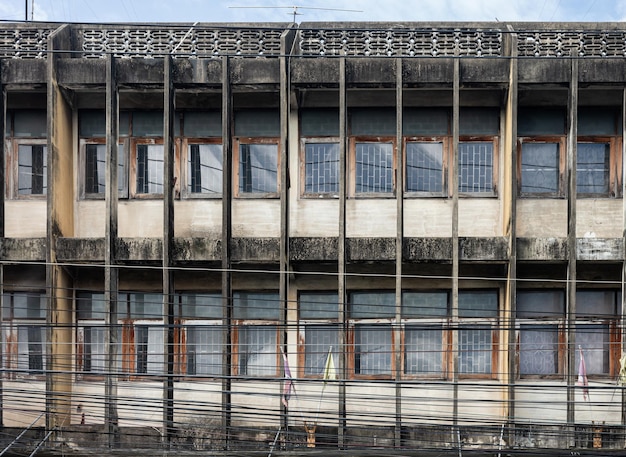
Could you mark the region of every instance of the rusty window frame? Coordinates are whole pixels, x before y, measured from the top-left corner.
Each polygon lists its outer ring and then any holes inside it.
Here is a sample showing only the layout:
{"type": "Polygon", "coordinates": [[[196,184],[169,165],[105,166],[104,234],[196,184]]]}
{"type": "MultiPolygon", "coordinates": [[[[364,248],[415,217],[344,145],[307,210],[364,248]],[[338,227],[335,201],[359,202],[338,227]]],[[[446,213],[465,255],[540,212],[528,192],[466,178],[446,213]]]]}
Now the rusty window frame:
{"type": "Polygon", "coordinates": [[[348,164],[348,195],[352,198],[395,198],[397,190],[396,176],[397,162],[397,145],[395,136],[351,136],[349,139],[348,164]],[[390,171],[391,175],[390,179],[391,187],[391,191],[381,191],[357,192],[357,148],[358,144],[391,145],[391,157],[392,161],[390,171]]]}

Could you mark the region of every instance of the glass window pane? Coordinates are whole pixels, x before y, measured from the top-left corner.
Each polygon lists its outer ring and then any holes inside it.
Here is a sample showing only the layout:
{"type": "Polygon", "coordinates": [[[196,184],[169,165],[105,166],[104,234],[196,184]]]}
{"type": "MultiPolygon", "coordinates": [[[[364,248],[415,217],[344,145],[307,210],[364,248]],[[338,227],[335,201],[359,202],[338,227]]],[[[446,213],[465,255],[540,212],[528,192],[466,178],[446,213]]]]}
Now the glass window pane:
{"type": "Polygon", "coordinates": [[[33,138],[47,138],[47,115],[45,110],[15,110],[13,116],[14,126],[14,137],[33,138]]]}
{"type": "Polygon", "coordinates": [[[46,317],[46,297],[44,294],[32,292],[13,292],[13,317],[19,319],[19,318],[42,319],[46,317]]]}
{"type": "Polygon", "coordinates": [[[190,144],[188,152],[188,180],[187,187],[189,193],[222,194],[222,144],[190,144]]]}
{"type": "Polygon", "coordinates": [[[355,189],[356,193],[368,193],[372,192],[385,193],[393,193],[393,144],[389,143],[356,143],[356,156],[355,189]]]}
{"type": "Polygon", "coordinates": [[[403,292],[402,297],[402,317],[406,318],[433,317],[444,317],[448,315],[448,293],[443,291],[429,292],[403,292]]]}
{"type": "Polygon", "coordinates": [[[189,326],[187,329],[187,375],[220,375],[222,372],[222,329],[218,326],[189,326]]]}
{"type": "Polygon", "coordinates": [[[520,333],[520,344],[519,365],[520,375],[545,375],[556,374],[558,370],[558,327],[555,325],[522,325],[520,333]]]}
{"type": "Polygon", "coordinates": [[[132,124],[133,136],[142,137],[154,136],[161,137],[163,133],[164,122],[163,117],[163,112],[159,111],[139,111],[132,113],[132,124]]]}
{"type": "Polygon", "coordinates": [[[28,145],[20,144],[18,147],[18,194],[23,195],[45,195],[47,192],[47,147],[44,145],[28,145]]]}
{"type": "Polygon", "coordinates": [[[460,192],[487,192],[489,193],[493,191],[493,142],[473,142],[471,143],[459,143],[459,179],[458,188],[460,192]]]}
{"type": "Polygon", "coordinates": [[[104,300],[104,293],[82,292],[77,293],[76,304],[78,316],[78,319],[104,319],[105,317],[106,302],[104,300]]]}
{"type": "Polygon", "coordinates": [[[350,124],[351,134],[356,136],[361,135],[396,135],[396,114],[395,109],[383,108],[366,108],[364,109],[352,109],[350,112],[350,124]]]}
{"type": "Polygon", "coordinates": [[[404,369],[406,374],[437,375],[442,375],[443,371],[443,332],[440,326],[423,327],[407,326],[405,330],[405,354],[404,369]]]}
{"type": "Polygon", "coordinates": [[[278,191],[277,180],[278,148],[278,144],[240,144],[239,183],[239,193],[274,193],[278,191]]]}
{"type": "Polygon", "coordinates": [[[499,108],[473,108],[465,107],[460,109],[459,120],[459,130],[461,135],[498,135],[500,123],[499,116],[499,108]]]}
{"type": "Polygon", "coordinates": [[[565,308],[564,291],[560,290],[522,291],[517,291],[517,308],[516,313],[518,318],[546,318],[559,319],[564,317],[565,308]]]}
{"type": "Polygon", "coordinates": [[[195,138],[218,137],[222,137],[222,128],[221,111],[202,111],[200,112],[184,112],[184,133],[187,138],[195,138]]]}
{"type": "Polygon", "coordinates": [[[143,145],[137,145],[137,163],[136,192],[146,194],[163,194],[164,150],[163,145],[143,145]]]}
{"type": "Polygon", "coordinates": [[[566,110],[560,108],[552,109],[544,107],[520,107],[518,111],[518,135],[522,136],[543,135],[558,135],[565,134],[566,130],[566,110]]]}
{"type": "Polygon", "coordinates": [[[577,166],[576,170],[577,188],[577,193],[582,194],[586,193],[591,194],[608,194],[609,190],[609,168],[610,146],[606,143],[578,143],[577,148],[577,166]]]}
{"type": "Polygon", "coordinates": [[[338,293],[316,292],[312,292],[310,293],[301,293],[299,298],[300,314],[300,319],[338,319],[338,293]]]}
{"type": "Polygon", "coordinates": [[[301,111],[301,135],[310,137],[331,136],[339,136],[339,111],[336,109],[306,109],[301,111]]]}
{"type": "Polygon", "coordinates": [[[277,371],[276,367],[277,355],[276,326],[246,326],[240,328],[239,335],[239,372],[241,375],[254,376],[275,376],[277,371]]]}
{"type": "Polygon", "coordinates": [[[579,136],[598,135],[615,135],[621,128],[621,116],[620,111],[610,107],[579,107],[578,112],[578,121],[577,132],[579,136]]]}
{"type": "Polygon", "coordinates": [[[406,192],[424,192],[441,193],[443,190],[443,143],[439,142],[406,142],[406,192]]]}
{"type": "Polygon", "coordinates": [[[235,112],[235,136],[248,137],[280,137],[280,114],[278,110],[271,110],[247,110],[235,112]]]}
{"type": "Polygon", "coordinates": [[[23,374],[42,374],[46,368],[45,362],[46,336],[46,330],[45,326],[20,326],[17,330],[18,335],[17,360],[17,370],[23,374]]]}
{"type": "Polygon", "coordinates": [[[280,318],[280,313],[281,307],[278,293],[246,292],[236,292],[234,295],[234,318],[239,319],[265,319],[276,320],[280,318]]]}
{"type": "MultiPolygon", "coordinates": [[[[106,144],[87,144],[85,147],[85,194],[104,194],[106,186],[106,144]]],[[[124,152],[124,147],[122,143],[118,147],[118,190],[119,196],[124,196],[126,189],[125,185],[126,179],[126,158],[124,152]]]]}
{"type": "Polygon", "coordinates": [[[459,291],[458,304],[458,311],[459,317],[471,318],[476,317],[497,317],[498,307],[498,293],[494,290],[465,290],[459,291]]]}
{"type": "Polygon", "coordinates": [[[332,356],[335,363],[334,367],[337,367],[338,356],[340,352],[339,343],[339,327],[330,325],[307,325],[305,328],[305,364],[304,371],[306,375],[323,375],[329,351],[332,347],[332,356]]]}
{"type": "Polygon", "coordinates": [[[84,328],[84,362],[83,370],[86,372],[101,373],[105,371],[106,356],[105,345],[105,338],[107,334],[106,328],[102,326],[96,327],[88,327],[84,328]]]}
{"type": "Polygon", "coordinates": [[[490,327],[473,327],[471,328],[463,328],[459,330],[459,373],[468,374],[489,374],[492,370],[492,331],[490,327]]]}
{"type": "MultiPolygon", "coordinates": [[[[161,319],[163,311],[163,295],[155,293],[129,293],[130,305],[130,317],[133,318],[161,319]]],[[[125,313],[121,313],[119,317],[120,319],[124,318],[125,313]]]]}
{"type": "Polygon", "coordinates": [[[339,189],[339,143],[306,143],[305,148],[305,193],[338,193],[339,189]]]}
{"type": "Polygon", "coordinates": [[[619,292],[614,290],[576,290],[576,312],[578,317],[603,318],[614,318],[618,317],[618,300],[619,292]]]}
{"type": "Polygon", "coordinates": [[[376,325],[358,325],[355,329],[355,374],[372,375],[391,374],[392,343],[392,330],[391,326],[376,325]]]}
{"type": "MultiPolygon", "coordinates": [[[[449,109],[443,108],[405,108],[403,114],[403,135],[407,136],[412,135],[447,135],[449,132],[449,109]]],[[[391,133],[395,134],[395,131],[391,133]]]]}
{"type": "Polygon", "coordinates": [[[577,348],[575,352],[576,354],[575,366],[577,371],[579,366],[580,358],[580,353],[579,346],[582,350],[587,374],[609,374],[609,354],[610,350],[609,325],[585,325],[577,324],[575,340],[577,348]]]}
{"type": "Polygon", "coordinates": [[[185,319],[202,318],[222,319],[222,295],[217,293],[213,294],[185,293],[180,295],[181,298],[182,312],[181,318],[185,319]]]}
{"type": "Polygon", "coordinates": [[[164,328],[160,326],[142,326],[135,326],[136,371],[136,373],[143,374],[163,374],[164,361],[163,354],[164,345],[163,340],[164,332],[164,328]]]}
{"type": "Polygon", "coordinates": [[[362,318],[360,319],[387,317],[391,318],[395,317],[395,292],[380,292],[372,291],[370,292],[354,292],[350,294],[351,318],[362,318]]]}
{"type": "Polygon", "coordinates": [[[522,143],[521,186],[521,193],[549,193],[556,194],[559,190],[559,143],[522,143]]]}

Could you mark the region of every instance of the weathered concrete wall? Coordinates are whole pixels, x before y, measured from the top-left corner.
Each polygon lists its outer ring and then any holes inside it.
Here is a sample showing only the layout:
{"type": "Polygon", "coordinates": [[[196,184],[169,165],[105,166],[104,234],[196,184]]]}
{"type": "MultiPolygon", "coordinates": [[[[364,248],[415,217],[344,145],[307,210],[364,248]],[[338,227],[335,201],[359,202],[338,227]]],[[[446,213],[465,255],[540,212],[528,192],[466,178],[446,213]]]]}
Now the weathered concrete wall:
{"type": "Polygon", "coordinates": [[[76,203],[75,234],[76,237],[90,238],[95,237],[105,237],[105,202],[101,200],[78,200],[76,203]]]}
{"type": "Polygon", "coordinates": [[[578,199],[576,205],[576,236],[580,238],[589,235],[601,238],[617,238],[622,236],[623,230],[623,211],[621,199],[578,199]]]}
{"type": "MultiPolygon", "coordinates": [[[[23,380],[9,381],[3,380],[3,413],[4,425],[25,428],[36,420],[46,409],[45,395],[46,391],[46,384],[43,379],[35,380],[30,378],[27,383],[23,380]]],[[[42,415],[35,424],[37,426],[45,426],[45,415],[42,415]]]]}
{"type": "Polygon", "coordinates": [[[190,199],[175,202],[174,207],[175,218],[174,222],[175,226],[174,231],[176,237],[197,237],[220,238],[222,227],[222,199],[208,200],[202,200],[190,199]]]}
{"type": "Polygon", "coordinates": [[[234,237],[280,237],[280,201],[276,199],[240,199],[232,201],[232,233],[234,237]]]}
{"type": "Polygon", "coordinates": [[[339,201],[336,199],[325,199],[316,200],[312,199],[299,199],[290,201],[290,236],[295,237],[337,237],[339,233],[339,201]]]}
{"type": "Polygon", "coordinates": [[[518,237],[567,237],[567,201],[562,199],[519,199],[517,202],[517,220],[516,228],[518,237]]]}
{"type": "Polygon", "coordinates": [[[459,199],[459,236],[474,237],[490,237],[502,235],[501,210],[499,199],[480,199],[468,198],[466,199],[459,199]]]}
{"type": "Polygon", "coordinates": [[[118,205],[119,217],[119,226],[118,231],[119,237],[127,237],[131,238],[136,237],[162,237],[163,229],[163,200],[132,200],[134,201],[122,202],[118,205]]]}
{"type": "Polygon", "coordinates": [[[396,237],[396,225],[397,209],[395,204],[395,200],[387,199],[350,199],[346,201],[346,237],[396,237]]]}
{"type": "Polygon", "coordinates": [[[5,236],[15,238],[27,238],[46,237],[47,215],[47,206],[45,200],[22,201],[14,200],[5,200],[5,236]]]}
{"type": "Polygon", "coordinates": [[[405,199],[404,204],[404,237],[452,237],[452,202],[447,199],[405,199]]]}

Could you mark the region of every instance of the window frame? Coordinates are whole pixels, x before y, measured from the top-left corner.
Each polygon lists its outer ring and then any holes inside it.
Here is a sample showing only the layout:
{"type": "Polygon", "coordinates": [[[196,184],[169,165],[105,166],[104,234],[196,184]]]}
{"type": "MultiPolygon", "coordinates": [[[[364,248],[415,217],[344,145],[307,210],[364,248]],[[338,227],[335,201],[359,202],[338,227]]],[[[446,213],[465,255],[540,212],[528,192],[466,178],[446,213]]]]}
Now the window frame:
{"type": "Polygon", "coordinates": [[[337,192],[306,192],[306,185],[307,178],[306,167],[306,148],[307,144],[337,144],[341,150],[341,142],[339,137],[322,136],[324,137],[300,137],[300,190],[299,194],[301,198],[307,199],[320,198],[335,199],[339,198],[341,178],[340,168],[341,170],[341,152],[339,152],[337,172],[337,192]]]}
{"type": "Polygon", "coordinates": [[[276,137],[247,137],[239,136],[233,138],[233,159],[232,163],[233,171],[233,197],[243,199],[275,199],[280,198],[280,194],[282,185],[280,177],[281,175],[281,145],[280,138],[276,137]],[[276,145],[276,171],[277,175],[276,180],[276,191],[272,192],[240,192],[240,147],[245,144],[258,145],[276,145]]]}
{"type": "MultiPolygon", "coordinates": [[[[492,190],[487,192],[461,192],[459,189],[459,184],[457,181],[454,192],[458,192],[459,197],[468,198],[468,197],[475,198],[498,198],[499,168],[499,139],[498,135],[477,135],[475,136],[459,136],[459,149],[461,144],[462,143],[492,143],[493,152],[492,163],[492,190]]],[[[458,176],[460,180],[460,164],[458,176]]],[[[452,182],[452,176],[450,176],[449,181],[452,182]]]]}
{"type": "MultiPolygon", "coordinates": [[[[163,177],[162,188],[165,184],[165,156],[167,153],[163,138],[147,137],[130,137],[127,141],[129,148],[129,198],[138,200],[147,199],[163,199],[163,193],[143,193],[137,192],[138,166],[137,162],[138,158],[138,146],[143,145],[151,146],[154,145],[159,145],[163,146],[163,168],[162,173],[163,177]]],[[[178,167],[174,166],[174,191],[175,195],[180,195],[180,182],[179,178],[178,167]]],[[[179,157],[178,148],[174,147],[174,164],[179,163],[179,157]]]]}
{"type": "Polygon", "coordinates": [[[6,195],[8,200],[20,200],[24,201],[31,200],[46,200],[48,189],[47,177],[48,157],[48,139],[24,137],[10,137],[5,142],[5,147],[7,148],[6,163],[10,179],[6,179],[6,195]],[[43,146],[45,151],[46,159],[44,165],[44,179],[46,182],[45,192],[38,194],[19,194],[19,146],[43,146]]]}
{"type": "MultiPolygon", "coordinates": [[[[608,191],[600,193],[584,192],[580,192],[576,191],[576,198],[586,199],[587,198],[615,198],[622,197],[622,175],[621,171],[622,167],[622,141],[621,137],[602,135],[577,136],[577,145],[581,143],[586,144],[608,144],[609,149],[608,178],[608,191]]],[[[576,168],[575,172],[578,173],[578,163],[576,163],[576,168]]]]}
{"type": "Polygon", "coordinates": [[[403,191],[405,197],[448,197],[450,193],[449,190],[449,183],[451,179],[451,174],[449,173],[450,147],[450,140],[449,136],[407,136],[403,138],[403,156],[404,168],[403,173],[404,187],[403,191]],[[411,191],[407,190],[408,180],[408,159],[407,152],[409,143],[425,143],[442,144],[442,168],[441,172],[442,186],[441,192],[433,192],[411,191]]]}
{"type": "MultiPolygon", "coordinates": [[[[525,292],[558,291],[562,293],[564,306],[562,312],[559,316],[541,317],[515,317],[516,344],[516,379],[555,379],[562,380],[566,379],[565,363],[567,356],[567,309],[565,293],[565,289],[542,289],[530,288],[528,289],[519,289],[518,292],[525,292]],[[521,374],[521,359],[522,353],[521,340],[524,327],[543,327],[551,326],[557,328],[556,372],[547,374],[521,374]]],[[[621,322],[622,318],[618,307],[613,315],[603,317],[584,315],[580,316],[576,315],[574,321],[574,334],[579,329],[588,326],[606,326],[608,331],[608,373],[595,373],[587,372],[588,378],[601,379],[613,379],[619,374],[619,362],[621,355],[621,322]]],[[[586,291],[609,292],[615,293],[615,305],[619,306],[619,293],[617,289],[586,289],[578,288],[577,292],[586,291]]],[[[578,341],[575,350],[576,355],[578,351],[578,341]]],[[[577,303],[581,299],[577,296],[577,303]]]]}
{"type": "Polygon", "coordinates": [[[180,189],[181,196],[185,199],[221,199],[223,192],[224,167],[223,158],[223,142],[221,137],[182,137],[177,139],[176,143],[177,155],[180,159],[180,175],[182,178],[180,189]],[[193,145],[219,145],[222,150],[222,155],[220,159],[222,163],[220,190],[214,193],[192,192],[189,191],[189,184],[191,180],[189,173],[188,164],[190,151],[189,148],[193,145]]]}
{"type": "MultiPolygon", "coordinates": [[[[92,145],[106,145],[106,138],[92,137],[94,138],[81,138],[79,141],[79,191],[80,199],[85,200],[105,200],[105,193],[90,193],[86,192],[86,164],[87,146],[92,145]]],[[[129,162],[128,164],[129,155],[127,151],[128,142],[123,139],[125,138],[121,138],[117,146],[124,148],[124,158],[126,162],[124,168],[124,172],[123,176],[119,176],[119,156],[118,159],[118,187],[121,178],[124,182],[124,192],[118,191],[118,199],[129,199],[129,162]]]]}
{"type": "Polygon", "coordinates": [[[518,196],[521,198],[554,198],[561,199],[566,197],[565,179],[567,152],[567,137],[562,135],[539,135],[535,136],[530,136],[518,137],[518,145],[517,182],[518,196]],[[559,166],[557,180],[557,192],[522,192],[523,179],[522,172],[523,150],[523,144],[558,144],[558,158],[559,166]]]}
{"type": "Polygon", "coordinates": [[[351,198],[381,198],[390,199],[396,197],[397,189],[396,175],[397,165],[397,138],[394,136],[367,136],[359,135],[359,136],[349,136],[348,155],[348,196],[351,198]],[[392,144],[392,150],[391,184],[392,188],[390,192],[356,192],[356,146],[361,143],[372,144],[392,144]]]}

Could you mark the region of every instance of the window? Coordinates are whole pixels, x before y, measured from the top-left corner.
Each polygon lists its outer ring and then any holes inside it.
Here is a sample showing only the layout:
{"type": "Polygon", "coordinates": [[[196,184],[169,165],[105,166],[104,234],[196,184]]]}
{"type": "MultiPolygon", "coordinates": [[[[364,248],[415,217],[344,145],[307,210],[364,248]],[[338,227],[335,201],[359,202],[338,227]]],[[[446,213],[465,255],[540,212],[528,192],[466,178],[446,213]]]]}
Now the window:
{"type": "Polygon", "coordinates": [[[302,150],[301,163],[303,163],[301,178],[301,193],[305,196],[336,196],[339,192],[340,149],[339,144],[339,114],[337,110],[312,109],[306,109],[301,112],[300,126],[302,150]]]}
{"type": "Polygon", "coordinates": [[[44,293],[30,291],[26,292],[16,291],[5,293],[3,299],[3,332],[5,339],[3,343],[4,351],[3,364],[5,376],[13,379],[29,375],[44,374],[46,367],[46,327],[45,323],[46,307],[46,297],[44,293]]]}
{"type": "Polygon", "coordinates": [[[519,179],[518,188],[521,196],[532,197],[562,197],[566,194],[564,186],[566,147],[565,148],[566,114],[564,109],[556,108],[520,108],[518,112],[519,155],[518,174],[519,179]]]}
{"type": "Polygon", "coordinates": [[[222,193],[223,172],[222,141],[222,130],[221,111],[201,111],[197,112],[183,112],[183,124],[184,134],[182,146],[183,151],[186,155],[184,196],[188,198],[196,198],[219,197],[222,193]]]}
{"type": "MultiPolygon", "coordinates": [[[[405,190],[409,195],[427,197],[448,196],[453,190],[448,185],[452,176],[451,166],[454,156],[451,126],[451,110],[443,108],[407,108],[404,113],[403,124],[405,159],[405,190]]],[[[497,169],[496,155],[498,150],[499,114],[495,108],[469,108],[461,108],[459,120],[460,133],[458,149],[458,181],[457,190],[462,196],[488,197],[496,195],[497,169]]]]}
{"type": "MultiPolygon", "coordinates": [[[[106,145],[102,143],[94,143],[83,143],[84,155],[84,196],[94,198],[104,198],[106,183],[106,179],[105,175],[106,169],[106,145]]],[[[127,197],[126,174],[126,156],[123,143],[118,146],[118,197],[122,198],[127,197]]]]}
{"type": "Polygon", "coordinates": [[[20,110],[7,113],[7,163],[11,172],[7,181],[6,194],[8,198],[19,199],[44,198],[47,192],[47,119],[45,110],[20,110]]]}
{"type": "MultiPolygon", "coordinates": [[[[222,335],[221,318],[221,294],[214,294],[185,292],[176,295],[175,309],[177,324],[175,330],[175,372],[182,375],[207,377],[221,374],[222,335]]],[[[117,349],[116,370],[121,371],[130,376],[145,374],[162,375],[164,368],[163,348],[165,332],[162,317],[162,294],[158,293],[120,293],[118,298],[117,349]]],[[[77,297],[77,373],[95,375],[104,373],[106,356],[105,343],[109,333],[104,325],[105,309],[104,294],[95,292],[78,292],[77,297]]]]}
{"type": "Polygon", "coordinates": [[[444,186],[445,182],[444,172],[446,165],[444,162],[445,158],[444,151],[444,140],[427,142],[425,141],[407,141],[405,145],[406,155],[406,192],[413,193],[427,193],[433,195],[442,195],[445,188],[444,186]]]}
{"type": "MultiPolygon", "coordinates": [[[[339,343],[338,306],[338,294],[333,292],[301,292],[299,298],[300,333],[304,332],[304,346],[300,352],[304,353],[303,376],[323,376],[325,366],[329,351],[332,351],[331,355],[334,361],[334,367],[338,366],[338,357],[341,350],[339,343]]],[[[302,341],[302,335],[299,340],[302,341]]]]}
{"type": "Polygon", "coordinates": [[[577,196],[581,198],[590,197],[613,197],[621,195],[621,121],[620,110],[609,107],[580,107],[578,111],[578,131],[576,172],[577,196]]]}
{"type": "Polygon", "coordinates": [[[235,113],[235,135],[234,148],[236,152],[233,166],[236,174],[235,181],[235,197],[277,197],[280,190],[280,178],[279,174],[280,166],[280,118],[277,110],[244,110],[235,113]]]}
{"type": "MultiPolygon", "coordinates": [[[[548,376],[563,375],[567,348],[567,336],[565,325],[566,318],[564,290],[548,290],[530,291],[518,291],[517,306],[517,314],[519,329],[519,376],[548,376]]],[[[618,363],[620,342],[618,327],[620,298],[618,291],[594,290],[578,290],[576,294],[576,305],[577,309],[575,327],[576,348],[582,348],[588,375],[616,376],[619,367],[618,363]]],[[[576,349],[576,366],[578,366],[580,352],[576,349]]]]}
{"type": "Polygon", "coordinates": [[[142,194],[163,194],[164,148],[162,144],[146,144],[137,142],[135,145],[136,163],[136,184],[135,195],[142,194]]]}
{"type": "Polygon", "coordinates": [[[278,351],[278,322],[281,308],[278,294],[265,292],[238,292],[234,294],[233,311],[233,316],[236,322],[236,326],[234,338],[237,350],[234,364],[236,368],[236,374],[253,377],[277,376],[279,364],[278,351]]]}
{"type": "Polygon", "coordinates": [[[357,377],[394,377],[395,371],[394,340],[399,337],[401,352],[401,373],[404,378],[424,378],[447,379],[452,371],[453,349],[451,343],[454,332],[458,332],[458,374],[463,377],[495,378],[497,374],[498,294],[496,290],[459,290],[458,310],[459,324],[454,326],[450,324],[451,308],[449,291],[430,290],[420,291],[404,291],[402,295],[401,314],[401,325],[396,324],[395,292],[362,291],[350,293],[350,339],[353,345],[353,374],[357,377]]]}
{"type": "Polygon", "coordinates": [[[395,359],[393,355],[393,323],[395,316],[395,292],[386,292],[368,291],[366,292],[353,292],[349,294],[351,326],[354,340],[353,371],[354,375],[359,376],[390,377],[395,371],[395,359]]]}

